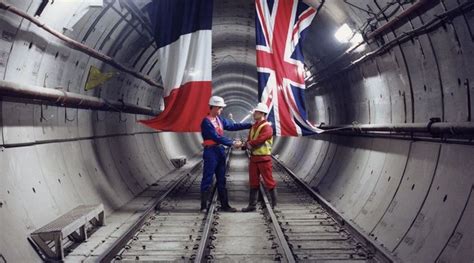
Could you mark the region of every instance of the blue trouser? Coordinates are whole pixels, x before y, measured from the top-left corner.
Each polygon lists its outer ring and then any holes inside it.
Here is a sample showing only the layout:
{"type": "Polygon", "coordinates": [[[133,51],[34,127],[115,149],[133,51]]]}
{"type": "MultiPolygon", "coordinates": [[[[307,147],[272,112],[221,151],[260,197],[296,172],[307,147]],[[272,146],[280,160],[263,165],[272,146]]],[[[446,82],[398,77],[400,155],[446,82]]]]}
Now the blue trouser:
{"type": "Polygon", "coordinates": [[[212,147],[207,147],[204,149],[203,156],[204,163],[203,170],[203,175],[201,183],[201,192],[209,191],[212,184],[214,174],[216,175],[217,185],[218,192],[221,193],[226,190],[226,179],[225,175],[226,163],[226,159],[225,150],[223,146],[216,146],[212,147]]]}

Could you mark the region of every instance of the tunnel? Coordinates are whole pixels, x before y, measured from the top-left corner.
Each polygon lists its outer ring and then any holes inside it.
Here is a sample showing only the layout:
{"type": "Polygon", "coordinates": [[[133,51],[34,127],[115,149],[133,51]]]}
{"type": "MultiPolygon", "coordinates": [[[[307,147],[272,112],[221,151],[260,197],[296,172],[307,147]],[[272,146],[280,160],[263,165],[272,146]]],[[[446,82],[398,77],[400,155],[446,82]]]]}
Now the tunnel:
{"type": "MultiPolygon", "coordinates": [[[[307,31],[303,47],[306,72],[305,104],[309,119],[329,132],[299,137],[276,137],[272,152],[274,160],[334,212],[339,224],[349,226],[395,262],[473,262],[474,258],[474,122],[474,2],[470,0],[341,0],[335,1],[305,0],[317,13],[307,31]],[[361,38],[361,43],[339,42],[335,35],[342,26],[361,38]]],[[[202,157],[201,133],[159,132],[137,123],[163,112],[163,89],[155,85],[160,82],[159,62],[149,9],[152,0],[41,0],[1,0],[0,8],[0,262],[38,262],[44,259],[30,236],[33,232],[80,205],[102,204],[106,223],[90,235],[87,242],[73,245],[64,256],[64,262],[95,261],[151,207],[159,190],[164,191],[180,174],[191,173],[202,157]],[[114,76],[99,88],[85,89],[91,67],[114,76]]],[[[214,0],[212,24],[212,93],[224,98],[227,104],[223,116],[231,114],[236,121],[244,120],[258,103],[255,38],[255,0],[214,0]]],[[[246,138],[248,131],[227,133],[232,137],[246,138]]],[[[236,158],[234,164],[240,164],[243,155],[234,150],[236,158]]],[[[284,193],[285,184],[281,183],[278,190],[284,193]]],[[[246,258],[250,263],[258,258],[246,258]]]]}

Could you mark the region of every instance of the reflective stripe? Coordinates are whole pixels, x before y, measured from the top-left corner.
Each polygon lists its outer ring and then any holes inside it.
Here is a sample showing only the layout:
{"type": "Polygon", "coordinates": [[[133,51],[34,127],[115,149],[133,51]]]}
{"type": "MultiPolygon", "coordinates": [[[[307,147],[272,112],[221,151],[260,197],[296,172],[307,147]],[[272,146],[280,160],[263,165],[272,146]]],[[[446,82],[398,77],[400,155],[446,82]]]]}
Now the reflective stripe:
{"type": "MultiPolygon", "coordinates": [[[[271,138],[267,140],[261,145],[253,149],[252,150],[252,155],[258,156],[267,155],[271,155],[272,146],[273,142],[273,135],[271,138]]],[[[254,126],[250,131],[250,136],[251,140],[255,140],[259,135],[264,126],[270,125],[270,123],[266,121],[260,125],[255,130],[254,126]]]]}
{"type": "MultiPolygon", "coordinates": [[[[213,121],[212,121],[210,116],[205,117],[212,123],[215,129],[217,134],[221,136],[225,135],[224,134],[223,125],[221,121],[217,116],[216,119],[217,126],[214,125],[213,121]]],[[[204,146],[209,146],[218,145],[218,143],[211,139],[206,139],[208,140],[204,140],[202,144],[204,146]]]]}

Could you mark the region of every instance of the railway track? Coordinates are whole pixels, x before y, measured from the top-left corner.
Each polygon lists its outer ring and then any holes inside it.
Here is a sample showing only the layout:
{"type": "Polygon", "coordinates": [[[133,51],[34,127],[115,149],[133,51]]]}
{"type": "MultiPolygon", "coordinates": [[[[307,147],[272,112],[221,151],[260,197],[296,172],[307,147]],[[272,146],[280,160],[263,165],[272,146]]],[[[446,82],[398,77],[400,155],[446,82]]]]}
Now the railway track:
{"type": "MultiPolygon", "coordinates": [[[[278,226],[274,224],[269,215],[265,205],[258,207],[257,212],[247,213],[225,213],[215,212],[211,222],[213,226],[208,236],[209,240],[206,251],[203,256],[203,260],[219,262],[227,262],[286,261],[283,248],[284,242],[282,243],[277,234],[278,226]]],[[[239,209],[248,205],[248,160],[245,152],[241,151],[236,151],[231,154],[228,172],[227,186],[229,193],[230,204],[239,209]]]]}
{"type": "Polygon", "coordinates": [[[294,180],[281,169],[275,167],[274,172],[274,176],[279,184],[278,189],[279,202],[275,214],[293,254],[295,260],[304,260],[310,261],[341,260],[368,261],[373,259],[373,253],[357,241],[352,238],[350,233],[335,221],[326,210],[309,195],[296,184],[294,180]]]}
{"type": "MultiPolygon", "coordinates": [[[[158,208],[145,215],[142,221],[128,238],[111,250],[112,260],[117,262],[142,261],[229,262],[279,261],[284,262],[390,262],[394,260],[382,248],[373,243],[349,222],[345,222],[333,208],[278,161],[274,162],[274,176],[278,183],[278,204],[276,209],[271,209],[266,191],[260,187],[261,200],[256,212],[244,213],[227,213],[219,211],[216,190],[214,192],[208,213],[199,213],[199,188],[202,169],[200,167],[178,182],[158,203],[158,208]]],[[[239,209],[248,205],[248,158],[242,150],[228,153],[228,174],[227,185],[231,205],[239,209]]]]}
{"type": "Polygon", "coordinates": [[[200,174],[199,170],[194,174],[187,178],[159,204],[159,208],[151,215],[148,218],[140,229],[118,254],[115,258],[119,262],[136,261],[175,261],[180,260],[189,261],[194,259],[196,250],[200,242],[200,234],[206,215],[199,211],[200,174]]]}

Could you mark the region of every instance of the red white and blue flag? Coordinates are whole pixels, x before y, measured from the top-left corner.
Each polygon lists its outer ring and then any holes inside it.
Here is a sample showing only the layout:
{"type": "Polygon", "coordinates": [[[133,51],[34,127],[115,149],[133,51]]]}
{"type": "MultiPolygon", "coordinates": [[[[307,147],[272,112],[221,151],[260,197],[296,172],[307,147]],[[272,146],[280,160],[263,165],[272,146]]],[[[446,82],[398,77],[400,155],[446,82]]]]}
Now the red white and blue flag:
{"type": "Polygon", "coordinates": [[[300,0],[256,0],[256,47],[259,93],[259,100],[267,105],[271,109],[267,119],[272,123],[276,136],[301,136],[319,133],[323,131],[308,121],[304,100],[305,83],[304,78],[304,59],[302,49],[302,42],[306,28],[310,25],[316,13],[315,9],[311,8],[300,0]]]}
{"type": "Polygon", "coordinates": [[[165,110],[154,118],[140,122],[152,128],[162,131],[187,132],[199,132],[202,119],[209,111],[208,102],[212,92],[211,78],[212,66],[211,50],[212,46],[212,22],[213,0],[153,0],[155,13],[153,14],[155,22],[156,41],[158,46],[158,61],[164,89],[163,93],[165,110]]]}

